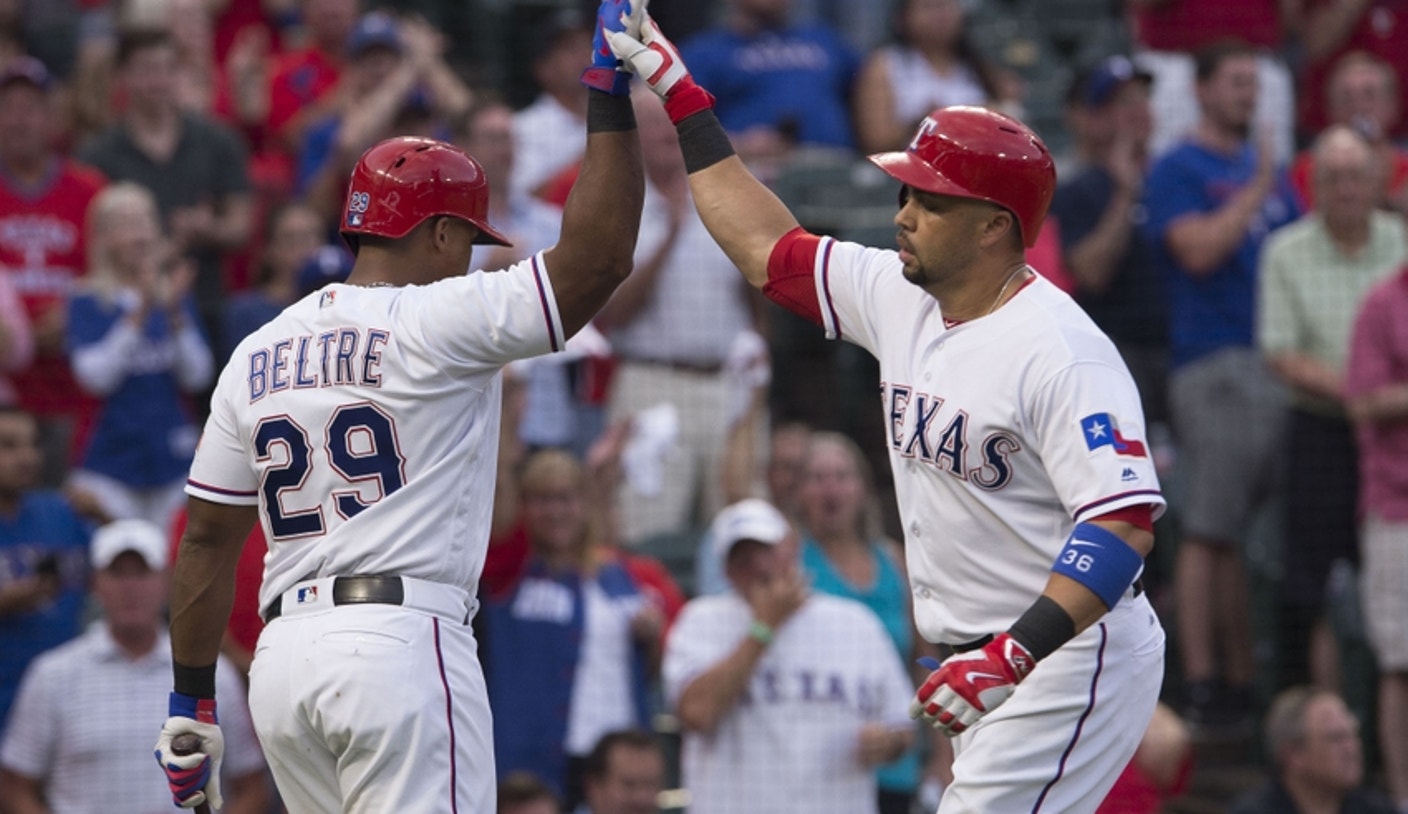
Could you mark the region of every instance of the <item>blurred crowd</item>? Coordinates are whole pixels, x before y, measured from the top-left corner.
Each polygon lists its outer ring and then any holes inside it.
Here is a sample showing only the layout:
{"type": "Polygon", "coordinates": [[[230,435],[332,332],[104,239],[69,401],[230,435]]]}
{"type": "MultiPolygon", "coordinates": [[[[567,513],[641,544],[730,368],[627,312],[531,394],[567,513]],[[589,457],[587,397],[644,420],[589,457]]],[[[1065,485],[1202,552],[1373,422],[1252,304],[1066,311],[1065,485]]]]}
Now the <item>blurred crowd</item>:
{"type": "MultiPolygon", "coordinates": [[[[1170,501],[1144,581],[1172,636],[1165,702],[1103,812],[1151,812],[1190,785],[1195,742],[1245,742],[1267,781],[1236,803],[1239,812],[1408,811],[1408,206],[1408,123],[1401,114],[1408,71],[1408,9],[1391,0],[893,0],[863,4],[811,0],[654,0],[650,10],[670,31],[744,159],[812,229],[889,248],[894,189],[874,190],[860,157],[905,146],[924,115],[942,105],[988,105],[1028,122],[1059,149],[1059,189],[1030,263],[1072,295],[1117,344],[1143,395],[1149,448],[1170,501]],[[1070,81],[1054,88],[1033,45],[1057,53],[1070,81]],[[1102,36],[1060,49],[1071,24],[1102,36]]],[[[214,380],[245,336],[293,302],[346,278],[352,259],[337,235],[349,171],[366,147],[395,134],[456,142],[487,168],[491,220],[514,245],[477,247],[473,269],[498,270],[554,244],[585,142],[586,91],[577,79],[590,54],[594,2],[365,5],[363,0],[0,0],[0,726],[0,812],[167,811],[171,803],[149,756],[171,671],[164,621],[165,575],[184,521],[184,482],[214,380]]],[[[904,711],[931,647],[915,634],[881,428],[873,363],[752,293],[698,220],[670,121],[651,99],[637,106],[648,188],[634,272],[595,321],[556,354],[509,367],[492,538],[476,619],[493,710],[501,812],[787,811],[934,811],[948,773],[948,743],[914,728],[904,711]]],[[[245,547],[220,681],[230,721],[262,627],[255,598],[266,541],[257,528],[245,547]]],[[[227,724],[227,811],[279,810],[251,731],[227,724]]]]}

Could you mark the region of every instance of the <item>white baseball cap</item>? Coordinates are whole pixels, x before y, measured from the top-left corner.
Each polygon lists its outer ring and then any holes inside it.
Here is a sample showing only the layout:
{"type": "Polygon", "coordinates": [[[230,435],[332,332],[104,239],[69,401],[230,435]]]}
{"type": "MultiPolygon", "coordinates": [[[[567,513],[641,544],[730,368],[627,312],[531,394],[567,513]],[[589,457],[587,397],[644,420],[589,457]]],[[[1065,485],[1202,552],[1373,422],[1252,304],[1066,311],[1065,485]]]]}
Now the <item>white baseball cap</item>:
{"type": "Polygon", "coordinates": [[[122,552],[133,551],[140,555],[149,567],[154,570],[165,569],[167,561],[167,541],[159,528],[148,521],[137,519],[127,519],[111,522],[101,527],[94,533],[90,547],[90,561],[94,570],[105,570],[122,552]]]}
{"type": "Polygon", "coordinates": [[[734,545],[743,540],[751,540],[770,545],[776,545],[784,541],[790,533],[790,525],[782,513],[766,500],[749,498],[730,505],[721,510],[714,520],[711,530],[714,551],[720,562],[726,564],[728,556],[734,545]]]}

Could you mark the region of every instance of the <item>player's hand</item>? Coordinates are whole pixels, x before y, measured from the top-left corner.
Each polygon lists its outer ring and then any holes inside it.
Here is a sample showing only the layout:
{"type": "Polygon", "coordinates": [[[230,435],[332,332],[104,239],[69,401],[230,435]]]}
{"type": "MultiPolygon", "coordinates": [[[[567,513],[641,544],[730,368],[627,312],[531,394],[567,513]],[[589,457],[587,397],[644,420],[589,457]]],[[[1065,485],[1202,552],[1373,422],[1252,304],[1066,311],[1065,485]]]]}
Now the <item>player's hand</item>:
{"type": "Polygon", "coordinates": [[[223,737],[215,715],[214,700],[200,700],[172,692],[171,697],[171,715],[163,726],[155,750],[155,758],[165,773],[175,806],[188,809],[206,803],[218,811],[223,805],[219,780],[220,766],[223,754],[223,737]],[[181,750],[173,749],[173,739],[187,734],[199,737],[199,751],[188,754],[178,754],[181,750]]]}
{"type": "Polygon", "coordinates": [[[605,31],[604,36],[613,55],[644,80],[648,87],[663,99],[668,99],[682,82],[693,83],[692,78],[676,47],[663,34],[650,16],[646,13],[635,35],[627,31],[605,31]]]}
{"type": "Polygon", "coordinates": [[[910,707],[911,718],[921,718],[950,737],[964,731],[1009,698],[1016,687],[1034,668],[1035,661],[1026,649],[1004,632],[982,648],[950,657],[921,684],[910,707]]]}
{"type": "Polygon", "coordinates": [[[647,0],[601,0],[594,29],[592,64],[583,74],[581,80],[588,87],[617,96],[627,95],[629,91],[629,72],[625,70],[617,56],[613,54],[606,38],[613,33],[619,33],[638,39],[641,31],[641,22],[645,17],[645,7],[647,0]]]}

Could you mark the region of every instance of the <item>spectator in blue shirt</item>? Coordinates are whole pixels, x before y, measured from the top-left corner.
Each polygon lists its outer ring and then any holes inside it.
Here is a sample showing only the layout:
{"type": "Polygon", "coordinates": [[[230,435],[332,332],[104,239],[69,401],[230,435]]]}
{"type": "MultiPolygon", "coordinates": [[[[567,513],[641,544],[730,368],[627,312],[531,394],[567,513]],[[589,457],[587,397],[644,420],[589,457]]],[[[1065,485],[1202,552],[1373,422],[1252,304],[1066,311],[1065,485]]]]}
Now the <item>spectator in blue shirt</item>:
{"type": "Polygon", "coordinates": [[[1177,551],[1174,574],[1179,640],[1187,696],[1184,714],[1194,726],[1248,722],[1253,664],[1246,579],[1239,543],[1274,486],[1269,478],[1281,469],[1275,456],[1282,440],[1284,393],[1255,347],[1253,330],[1258,257],[1267,234],[1297,217],[1296,199],[1285,172],[1276,166],[1269,141],[1252,142],[1250,128],[1258,94],[1257,55],[1249,47],[1230,43],[1211,46],[1196,56],[1197,92],[1203,119],[1189,139],[1164,155],[1154,166],[1145,185],[1146,231],[1165,290],[1170,332],[1170,414],[1184,470],[1185,494],[1180,509],[1184,537],[1177,551]]]}
{"type": "Polygon", "coordinates": [[[699,33],[681,46],[681,54],[700,86],[709,88],[717,99],[717,113],[740,155],[774,157],[792,145],[811,145],[851,150],[855,143],[851,127],[851,94],[859,72],[860,57],[837,31],[820,23],[794,23],[790,20],[793,0],[729,0],[725,25],[699,33]]]}
{"type": "Polygon", "coordinates": [[[70,475],[70,483],[94,495],[106,516],[115,519],[143,518],[164,529],[184,500],[183,487],[198,435],[184,399],[208,386],[214,373],[212,356],[197,319],[191,289],[195,271],[189,263],[175,261],[161,233],[155,200],[146,189],[125,181],[102,190],[90,206],[90,271],[84,287],[69,303],[67,338],[74,375],[82,389],[103,402],[78,469],[70,475]]]}
{"type": "Polygon", "coordinates": [[[20,408],[0,407],[0,731],[3,726],[24,670],[35,656],[74,637],[80,632],[87,578],[88,526],[60,494],[36,490],[41,467],[37,420],[20,408]]]}

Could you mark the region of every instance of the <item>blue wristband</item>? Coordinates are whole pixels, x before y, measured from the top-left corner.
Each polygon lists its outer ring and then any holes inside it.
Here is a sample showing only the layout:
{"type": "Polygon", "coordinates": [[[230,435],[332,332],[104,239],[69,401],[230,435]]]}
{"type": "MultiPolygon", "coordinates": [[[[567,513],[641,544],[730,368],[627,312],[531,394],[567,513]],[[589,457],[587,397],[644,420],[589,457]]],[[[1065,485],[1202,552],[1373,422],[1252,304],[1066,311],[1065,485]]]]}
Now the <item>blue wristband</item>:
{"type": "Polygon", "coordinates": [[[205,723],[218,724],[215,698],[200,698],[173,691],[169,697],[169,717],[184,717],[205,723]]]}
{"type": "Polygon", "coordinates": [[[1080,523],[1076,527],[1052,566],[1052,572],[1066,576],[1088,588],[1100,598],[1107,608],[1113,608],[1137,577],[1144,564],[1144,558],[1116,534],[1092,523],[1080,523]]]}

